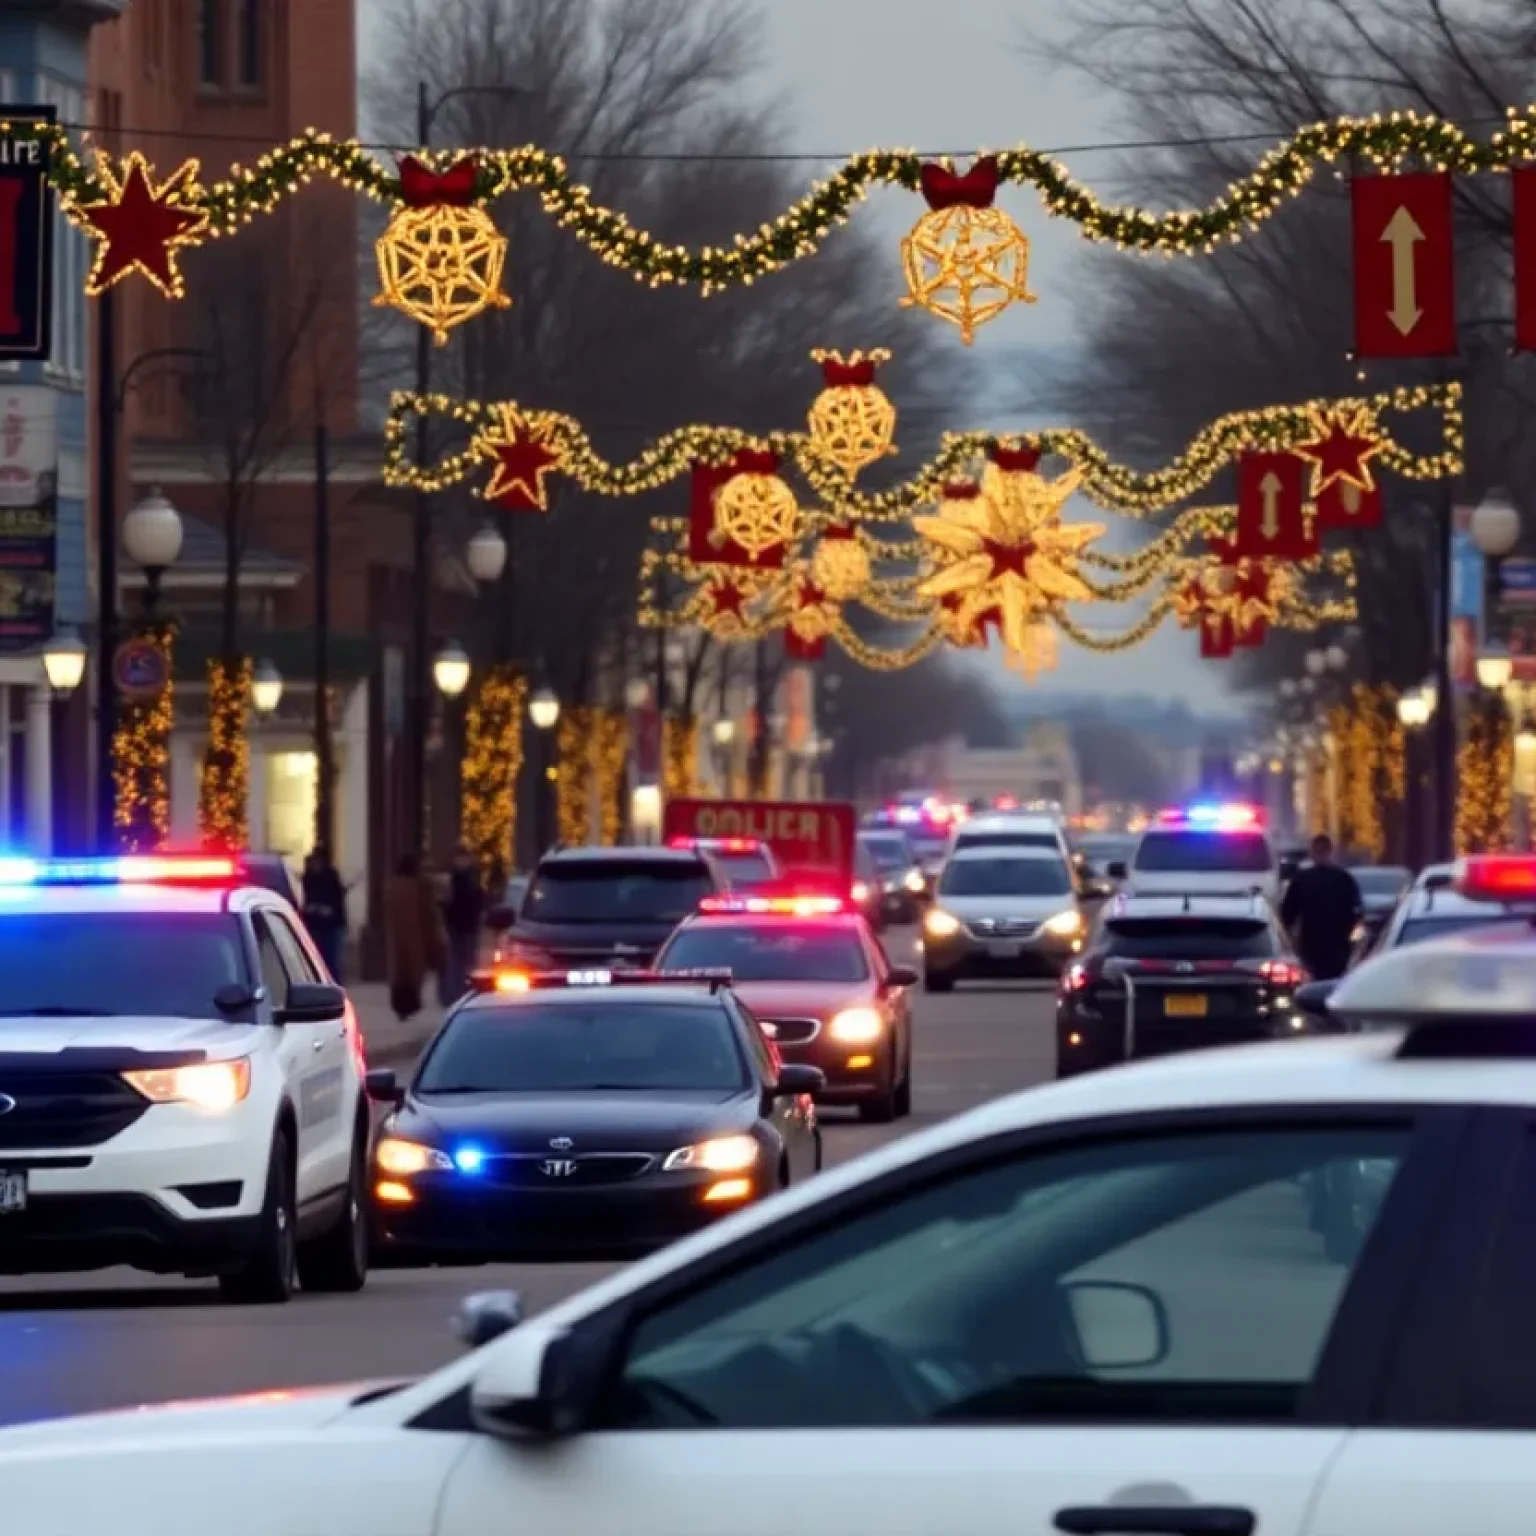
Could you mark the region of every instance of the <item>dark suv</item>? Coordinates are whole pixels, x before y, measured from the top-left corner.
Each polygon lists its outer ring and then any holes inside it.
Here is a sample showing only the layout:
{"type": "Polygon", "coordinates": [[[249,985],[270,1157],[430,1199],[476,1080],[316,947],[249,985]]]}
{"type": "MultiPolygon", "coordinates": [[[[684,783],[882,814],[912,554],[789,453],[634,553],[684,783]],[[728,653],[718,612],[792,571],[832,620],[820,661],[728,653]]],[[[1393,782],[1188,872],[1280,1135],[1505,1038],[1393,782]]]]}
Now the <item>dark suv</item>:
{"type": "Polygon", "coordinates": [[[492,926],[502,930],[495,959],[531,970],[562,970],[592,968],[646,968],[678,923],[693,912],[704,897],[726,890],[729,882],[709,854],[698,848],[582,847],[553,851],[539,862],[516,914],[504,907],[491,913],[492,926]]]}
{"type": "Polygon", "coordinates": [[[1063,975],[1057,995],[1057,1077],[1062,1078],[1136,1058],[1152,1057],[1203,1047],[1246,1043],[1301,1034],[1309,1027],[1294,1003],[1295,988],[1307,979],[1268,903],[1260,896],[1123,894],[1113,898],[1102,910],[1086,951],[1063,975]]]}

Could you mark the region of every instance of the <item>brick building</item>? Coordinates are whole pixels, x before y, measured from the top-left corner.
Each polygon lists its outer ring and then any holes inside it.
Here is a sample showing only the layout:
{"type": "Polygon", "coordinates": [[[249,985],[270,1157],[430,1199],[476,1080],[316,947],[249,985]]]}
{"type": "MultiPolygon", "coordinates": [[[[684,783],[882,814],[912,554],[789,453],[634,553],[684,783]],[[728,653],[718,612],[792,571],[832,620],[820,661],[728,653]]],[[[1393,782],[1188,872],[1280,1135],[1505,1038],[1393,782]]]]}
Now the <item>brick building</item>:
{"type": "MultiPolygon", "coordinates": [[[[181,559],[164,579],[165,600],[182,623],[177,662],[177,727],[172,756],[173,833],[195,836],[198,766],[205,739],[205,662],[221,648],[229,527],[234,526],[240,581],[238,649],[276,665],[286,684],[277,713],[252,725],[250,817],[252,846],[301,857],[313,839],[317,775],[314,745],[316,464],[318,427],[328,439],[331,546],[330,714],[336,731],[336,860],[354,889],[354,926],[379,909],[381,882],[403,820],[398,792],[412,575],[409,510],[378,486],[379,436],[359,424],[361,312],[358,213],[355,195],[319,181],[233,239],[185,252],[187,298],[173,303],[139,281],[119,288],[118,369],[132,380],[123,397],[120,508],[158,488],[177,506],[187,531],[181,559]]],[[[356,133],[355,0],[133,0],[124,14],[91,37],[90,78],[96,122],[113,149],[140,148],[163,175],[194,156],[206,181],[311,127],[345,138],[356,133]]],[[[129,566],[123,573],[124,613],[133,612],[143,577],[129,566]]]]}

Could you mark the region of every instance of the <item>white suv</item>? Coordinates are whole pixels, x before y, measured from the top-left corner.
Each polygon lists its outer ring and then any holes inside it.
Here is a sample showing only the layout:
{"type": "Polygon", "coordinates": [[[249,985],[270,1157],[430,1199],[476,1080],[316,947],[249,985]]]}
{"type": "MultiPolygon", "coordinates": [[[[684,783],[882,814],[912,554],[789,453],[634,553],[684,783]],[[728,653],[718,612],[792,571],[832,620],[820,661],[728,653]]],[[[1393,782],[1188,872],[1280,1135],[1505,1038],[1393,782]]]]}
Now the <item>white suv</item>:
{"type": "Polygon", "coordinates": [[[217,1277],[230,1300],[285,1302],[298,1287],[346,1292],[363,1286],[368,1262],[365,1193],[369,1128],[360,1032],[349,1000],[327,971],[290,902],[245,884],[232,860],[127,858],[44,862],[0,858],[0,1274],[53,1273],[126,1265],[157,1273],[217,1277]]]}
{"type": "Polygon", "coordinates": [[[1256,810],[1245,806],[1198,806],[1183,810],[1162,812],[1142,835],[1129,866],[1114,862],[1107,867],[1110,878],[1126,883],[1126,889],[1139,895],[1245,895],[1256,891],[1277,906],[1280,898],[1279,862],[1256,810]]]}

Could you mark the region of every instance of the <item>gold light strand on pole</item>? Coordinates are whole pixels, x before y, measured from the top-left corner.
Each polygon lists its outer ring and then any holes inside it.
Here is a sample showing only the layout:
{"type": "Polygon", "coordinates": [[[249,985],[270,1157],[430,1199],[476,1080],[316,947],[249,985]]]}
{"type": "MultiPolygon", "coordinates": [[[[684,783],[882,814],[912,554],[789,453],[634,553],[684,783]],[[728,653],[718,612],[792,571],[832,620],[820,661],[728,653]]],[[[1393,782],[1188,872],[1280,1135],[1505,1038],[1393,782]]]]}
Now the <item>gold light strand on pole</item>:
{"type": "Polygon", "coordinates": [[[663,730],[663,798],[667,800],[691,798],[697,793],[699,731],[698,722],[692,718],[682,718],[672,715],[665,718],[663,730]]]}
{"type": "Polygon", "coordinates": [[[629,754],[629,719],[624,710],[603,709],[595,712],[593,731],[594,784],[598,802],[598,841],[601,846],[613,846],[621,841],[625,820],[625,808],[622,798],[629,754]]]}
{"type": "Polygon", "coordinates": [[[208,665],[207,717],[208,735],[200,780],[199,819],[203,841],[210,847],[233,852],[248,847],[249,741],[247,725],[254,665],[248,657],[231,664],[217,658],[208,665]]]}
{"type": "Polygon", "coordinates": [[[571,705],[562,710],[557,727],[556,823],[558,839],[563,846],[581,846],[591,842],[593,766],[592,747],[593,710],[587,705],[571,705]]]}
{"type": "Polygon", "coordinates": [[[172,667],[175,627],[170,621],[159,621],[142,636],[160,650],[164,659],[165,686],[152,698],[126,700],[113,738],[113,769],[115,786],[114,819],[120,849],[127,853],[144,854],[164,845],[170,833],[170,738],[174,723],[174,685],[172,667]]]}
{"type": "Polygon", "coordinates": [[[498,866],[503,872],[511,868],[516,830],[517,787],[523,759],[523,721],[528,689],[526,681],[510,664],[499,663],[481,675],[466,712],[465,753],[461,771],[460,814],[461,836],[473,854],[484,879],[498,866]]]}

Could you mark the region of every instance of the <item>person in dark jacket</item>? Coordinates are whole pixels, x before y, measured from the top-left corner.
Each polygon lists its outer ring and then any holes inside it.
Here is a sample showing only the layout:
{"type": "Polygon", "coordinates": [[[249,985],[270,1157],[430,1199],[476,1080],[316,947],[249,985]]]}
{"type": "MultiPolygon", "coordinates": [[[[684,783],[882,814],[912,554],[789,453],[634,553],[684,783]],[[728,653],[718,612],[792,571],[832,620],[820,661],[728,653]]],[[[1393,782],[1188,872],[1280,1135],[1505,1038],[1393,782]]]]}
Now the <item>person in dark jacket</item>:
{"type": "Polygon", "coordinates": [[[332,861],[329,848],[318,844],[306,859],[302,875],[303,916],[305,923],[333,978],[338,982],[342,981],[343,959],[347,929],[346,893],[344,884],[332,861]]]}
{"type": "Polygon", "coordinates": [[[447,1008],[467,992],[478,955],[486,902],[475,859],[468,849],[461,845],[455,851],[450,865],[447,891],[442,906],[447,939],[447,960],[439,974],[441,1003],[447,1008]]]}
{"type": "Polygon", "coordinates": [[[1328,835],[1317,835],[1310,845],[1311,862],[1297,873],[1286,888],[1280,915],[1302,962],[1315,979],[1332,980],[1344,974],[1352,952],[1354,931],[1364,914],[1363,896],[1353,875],[1334,861],[1334,847],[1328,835]]]}

